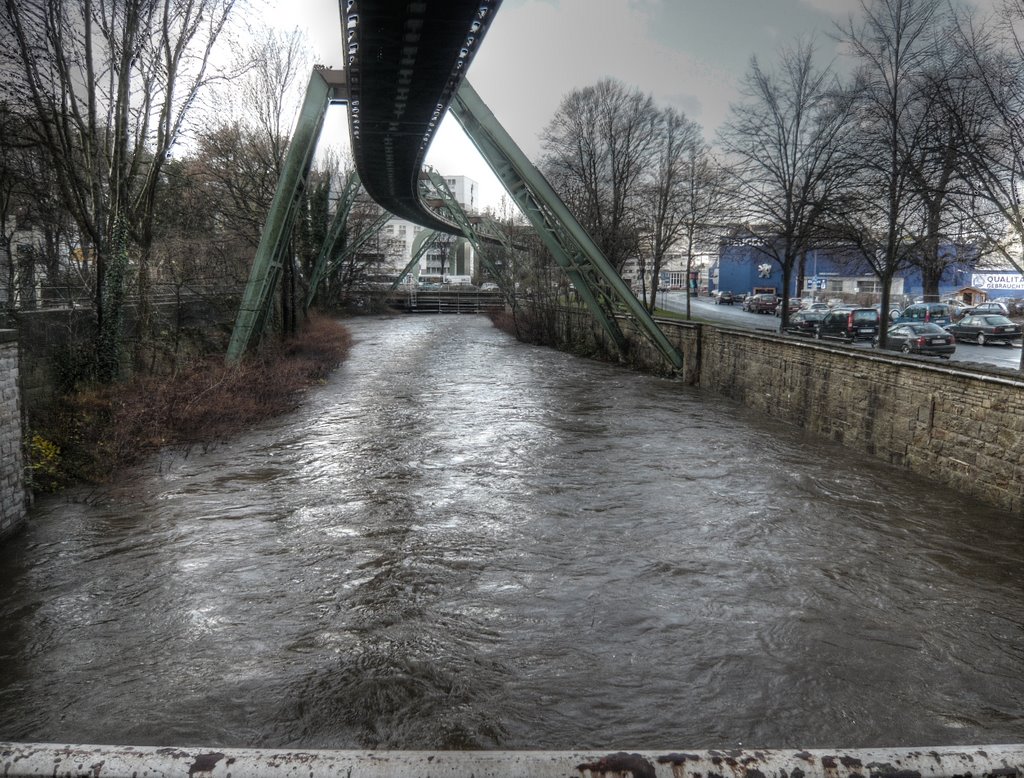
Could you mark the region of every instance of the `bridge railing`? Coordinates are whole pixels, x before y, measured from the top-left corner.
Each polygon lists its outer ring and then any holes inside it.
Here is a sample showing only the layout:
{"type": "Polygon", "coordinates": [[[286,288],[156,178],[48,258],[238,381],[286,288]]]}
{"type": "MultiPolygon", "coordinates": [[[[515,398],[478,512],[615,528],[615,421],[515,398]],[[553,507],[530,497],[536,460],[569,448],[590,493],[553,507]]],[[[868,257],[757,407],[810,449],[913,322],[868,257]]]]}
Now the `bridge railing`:
{"type": "Polygon", "coordinates": [[[930,748],[890,748],[843,750],[678,750],[606,753],[575,751],[374,751],[225,749],[0,743],[0,765],[6,778],[73,776],[104,778],[224,777],[241,778],[319,778],[323,776],[345,776],[349,778],[396,778],[400,776],[429,776],[451,778],[546,778],[630,776],[637,778],[905,778],[1020,778],[1024,769],[1024,744],[930,748]]]}

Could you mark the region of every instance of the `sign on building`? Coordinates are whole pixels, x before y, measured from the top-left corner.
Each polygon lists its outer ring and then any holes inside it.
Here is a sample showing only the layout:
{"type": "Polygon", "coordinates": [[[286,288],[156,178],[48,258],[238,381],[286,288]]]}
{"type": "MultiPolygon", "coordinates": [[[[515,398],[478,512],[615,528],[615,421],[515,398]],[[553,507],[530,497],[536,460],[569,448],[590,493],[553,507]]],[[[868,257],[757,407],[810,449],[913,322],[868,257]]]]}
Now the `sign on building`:
{"type": "Polygon", "coordinates": [[[988,274],[976,273],[972,275],[971,286],[979,289],[988,290],[1019,290],[1024,289],[1024,275],[1017,273],[996,273],[988,274]]]}

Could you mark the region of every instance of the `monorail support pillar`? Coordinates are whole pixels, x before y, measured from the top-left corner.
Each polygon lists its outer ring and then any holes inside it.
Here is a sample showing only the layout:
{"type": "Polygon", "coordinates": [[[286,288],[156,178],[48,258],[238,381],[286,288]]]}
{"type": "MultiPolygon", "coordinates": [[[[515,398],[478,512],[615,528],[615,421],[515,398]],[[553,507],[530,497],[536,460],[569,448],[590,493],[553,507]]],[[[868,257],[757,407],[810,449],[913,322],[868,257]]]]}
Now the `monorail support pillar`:
{"type": "Polygon", "coordinates": [[[625,339],[614,317],[620,306],[635,321],[668,361],[677,369],[682,369],[683,359],[593,240],[578,222],[537,168],[529,160],[483,102],[467,80],[463,80],[449,108],[471,140],[532,224],[557,261],[569,275],[584,301],[622,351],[625,346],[625,339]]]}
{"type": "Polygon", "coordinates": [[[341,94],[344,83],[344,72],[316,69],[312,73],[294,133],[288,148],[269,213],[262,233],[227,351],[227,362],[236,362],[259,343],[265,324],[274,304],[274,293],[280,279],[301,195],[304,189],[328,106],[336,92],[341,94]]]}

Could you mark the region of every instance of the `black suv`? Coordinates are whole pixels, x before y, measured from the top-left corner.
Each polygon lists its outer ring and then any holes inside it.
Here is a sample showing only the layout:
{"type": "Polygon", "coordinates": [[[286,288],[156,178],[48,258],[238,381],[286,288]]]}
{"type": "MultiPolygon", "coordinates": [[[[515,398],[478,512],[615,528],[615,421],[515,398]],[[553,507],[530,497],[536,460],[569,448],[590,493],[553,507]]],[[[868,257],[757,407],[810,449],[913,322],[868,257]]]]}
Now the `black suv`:
{"type": "Polygon", "coordinates": [[[735,295],[730,291],[724,290],[719,292],[716,300],[716,304],[727,304],[732,305],[735,301],[735,295]]]}
{"type": "Polygon", "coordinates": [[[815,335],[817,339],[830,338],[842,339],[851,342],[858,339],[873,340],[878,333],[879,325],[879,312],[872,308],[842,308],[829,311],[819,324],[815,335]]]}

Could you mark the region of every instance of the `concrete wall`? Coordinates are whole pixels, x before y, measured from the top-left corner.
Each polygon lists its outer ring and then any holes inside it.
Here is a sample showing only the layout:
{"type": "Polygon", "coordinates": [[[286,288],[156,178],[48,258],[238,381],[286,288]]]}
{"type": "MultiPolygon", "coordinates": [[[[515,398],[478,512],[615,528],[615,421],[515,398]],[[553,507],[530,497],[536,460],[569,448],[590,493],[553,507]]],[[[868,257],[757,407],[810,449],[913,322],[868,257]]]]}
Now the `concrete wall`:
{"type": "Polygon", "coordinates": [[[22,444],[22,423],[19,380],[18,344],[16,333],[10,330],[0,330],[0,539],[8,536],[23,526],[26,518],[27,508],[24,480],[24,464],[22,444]]]}
{"type": "MultiPolygon", "coordinates": [[[[731,398],[771,418],[783,420],[856,451],[906,469],[1020,516],[1024,516],[1024,378],[1014,373],[978,366],[969,370],[944,361],[829,345],[821,342],[700,324],[664,323],[662,328],[684,356],[682,381],[731,398]]],[[[587,314],[563,311],[559,322],[561,343],[578,353],[613,354],[606,335],[587,314]]],[[[629,362],[639,369],[665,373],[669,366],[638,330],[623,322],[630,345],[629,362]]]]}

